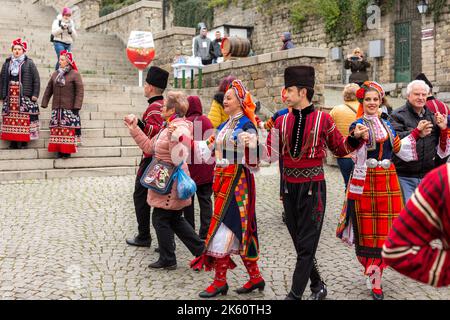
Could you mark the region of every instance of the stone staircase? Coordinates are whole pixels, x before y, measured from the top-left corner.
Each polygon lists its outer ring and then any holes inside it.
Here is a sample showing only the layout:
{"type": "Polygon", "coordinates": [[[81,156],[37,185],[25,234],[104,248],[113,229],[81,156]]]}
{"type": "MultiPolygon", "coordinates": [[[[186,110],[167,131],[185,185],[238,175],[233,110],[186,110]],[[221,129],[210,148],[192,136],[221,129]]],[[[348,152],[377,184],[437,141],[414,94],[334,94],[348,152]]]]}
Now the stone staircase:
{"type": "MultiPolygon", "coordinates": [[[[77,39],[73,49],[74,56],[82,76],[85,87],[85,95],[83,107],[80,113],[82,121],[82,140],[79,152],[69,159],[56,159],[55,154],[47,152],[49,129],[50,109],[41,109],[40,119],[41,123],[40,139],[29,144],[29,148],[24,150],[8,150],[9,142],[0,141],[0,181],[13,180],[57,178],[71,176],[86,176],[134,174],[142,153],[130,137],[122,122],[123,116],[129,113],[142,114],[146,107],[146,100],[143,96],[143,89],[138,87],[137,72],[127,60],[124,46],[116,37],[79,30],[77,39]]],[[[10,41],[18,37],[26,39],[31,47],[27,55],[33,59],[38,68],[41,79],[41,90],[40,101],[56,62],[56,56],[52,45],[49,41],[51,26],[56,14],[53,8],[31,4],[32,1],[2,0],[0,14],[0,56],[2,64],[10,54],[10,41]]]]}

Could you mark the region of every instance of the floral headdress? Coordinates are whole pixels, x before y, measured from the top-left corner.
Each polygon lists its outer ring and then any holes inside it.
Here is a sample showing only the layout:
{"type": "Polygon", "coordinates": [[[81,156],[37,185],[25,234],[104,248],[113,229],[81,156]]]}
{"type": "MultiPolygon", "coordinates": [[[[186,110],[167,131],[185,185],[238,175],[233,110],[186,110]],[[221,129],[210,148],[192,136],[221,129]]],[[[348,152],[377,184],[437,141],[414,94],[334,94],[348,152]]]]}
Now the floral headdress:
{"type": "Polygon", "coordinates": [[[365,81],[357,91],[356,96],[360,104],[359,105],[358,111],[356,117],[357,119],[363,116],[364,112],[362,102],[363,104],[365,94],[366,92],[369,88],[374,89],[377,91],[380,97],[380,100],[384,98],[385,96],[385,92],[381,85],[378,83],[374,81],[365,81]]]}
{"type": "Polygon", "coordinates": [[[14,46],[18,45],[22,47],[25,54],[26,51],[27,53],[28,47],[28,43],[25,41],[24,41],[20,38],[13,40],[11,46],[11,48],[14,48],[14,46]]]}
{"type": "Polygon", "coordinates": [[[230,85],[229,89],[233,89],[234,90],[242,108],[245,115],[250,119],[252,123],[256,126],[256,122],[255,115],[256,106],[253,100],[249,91],[248,91],[240,80],[234,80],[230,85]]]}

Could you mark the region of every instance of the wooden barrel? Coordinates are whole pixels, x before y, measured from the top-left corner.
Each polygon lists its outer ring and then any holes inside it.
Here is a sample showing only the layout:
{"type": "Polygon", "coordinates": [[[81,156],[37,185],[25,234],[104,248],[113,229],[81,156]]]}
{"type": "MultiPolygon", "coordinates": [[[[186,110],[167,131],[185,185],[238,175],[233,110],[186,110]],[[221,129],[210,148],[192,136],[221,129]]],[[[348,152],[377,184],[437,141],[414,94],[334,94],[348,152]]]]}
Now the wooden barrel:
{"type": "Polygon", "coordinates": [[[235,37],[228,37],[223,39],[221,46],[222,53],[224,57],[225,58],[233,56],[234,57],[246,57],[249,55],[251,47],[250,42],[249,40],[245,38],[235,37]]]}

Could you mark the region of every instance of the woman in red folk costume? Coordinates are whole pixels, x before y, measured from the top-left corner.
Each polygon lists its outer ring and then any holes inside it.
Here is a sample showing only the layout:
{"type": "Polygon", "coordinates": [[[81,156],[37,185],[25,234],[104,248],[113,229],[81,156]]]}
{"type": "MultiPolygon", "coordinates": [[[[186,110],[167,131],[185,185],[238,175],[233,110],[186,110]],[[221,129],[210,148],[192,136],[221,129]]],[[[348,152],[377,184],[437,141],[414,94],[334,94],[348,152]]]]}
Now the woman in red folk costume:
{"type": "Polygon", "coordinates": [[[1,128],[1,139],[10,141],[10,149],[25,148],[30,140],[36,140],[39,136],[39,108],[37,102],[40,90],[40,79],[38,71],[34,63],[26,54],[28,47],[27,43],[20,38],[13,41],[11,46],[12,50],[12,56],[6,59],[1,71],[0,80],[0,102],[3,101],[2,106],[2,110],[3,122],[1,128]]]}
{"type": "Polygon", "coordinates": [[[47,107],[51,96],[53,96],[52,105],[52,111],[50,123],[50,139],[48,147],[48,152],[58,152],[58,157],[67,158],[72,154],[77,152],[77,144],[79,143],[81,135],[81,124],[79,112],[82,106],[84,95],[84,88],[81,76],[78,72],[72,53],[65,51],[61,51],[59,62],[59,69],[52,74],[43,97],[42,104],[43,109],[47,107]]]}
{"type": "MultiPolygon", "coordinates": [[[[382,261],[381,252],[383,244],[395,220],[404,206],[402,195],[395,167],[391,160],[394,153],[404,161],[413,161],[417,159],[416,142],[419,138],[425,135],[427,121],[421,121],[418,126],[411,134],[400,140],[389,121],[380,118],[380,106],[385,93],[381,86],[377,82],[366,81],[357,92],[357,97],[360,102],[360,106],[357,114],[358,119],[350,126],[350,132],[358,125],[363,125],[369,129],[363,138],[365,142],[357,150],[355,156],[355,166],[347,190],[347,198],[342,211],[336,235],[348,244],[355,244],[356,253],[358,260],[364,267],[364,274],[369,277],[372,287],[371,296],[376,300],[382,300],[384,296],[381,285],[381,277],[386,266],[382,261]]],[[[441,115],[442,121],[447,121],[441,115]]]]}
{"type": "Polygon", "coordinates": [[[253,172],[258,169],[259,161],[256,155],[258,146],[256,132],[256,123],[254,111],[256,107],[249,93],[240,80],[234,80],[225,94],[224,101],[224,111],[229,116],[229,120],[218,127],[216,138],[210,138],[207,144],[215,147],[216,165],[214,173],[213,191],[215,199],[214,210],[205,244],[205,253],[190,264],[193,269],[202,269],[204,265],[207,271],[215,268],[215,275],[213,283],[198,295],[203,298],[210,298],[219,294],[226,295],[228,290],[226,275],[228,269],[233,269],[237,266],[230,258],[230,254],[240,254],[244,264],[250,276],[250,280],[242,287],[236,290],[237,294],[249,293],[256,289],[263,290],[266,285],[257,265],[259,257],[259,248],[255,210],[255,185],[253,172]],[[248,147],[244,147],[241,137],[242,132],[249,133],[253,140],[248,147]]]}

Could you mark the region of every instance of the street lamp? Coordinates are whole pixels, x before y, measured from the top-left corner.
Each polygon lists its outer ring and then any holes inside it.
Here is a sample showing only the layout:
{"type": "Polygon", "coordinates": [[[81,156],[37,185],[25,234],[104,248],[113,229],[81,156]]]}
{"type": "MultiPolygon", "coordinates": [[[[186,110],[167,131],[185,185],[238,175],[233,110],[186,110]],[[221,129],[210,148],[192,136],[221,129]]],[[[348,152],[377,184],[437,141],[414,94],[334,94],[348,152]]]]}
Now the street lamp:
{"type": "Polygon", "coordinates": [[[427,2],[425,0],[421,0],[417,7],[418,10],[420,14],[425,14],[427,12],[428,6],[427,2]]]}

